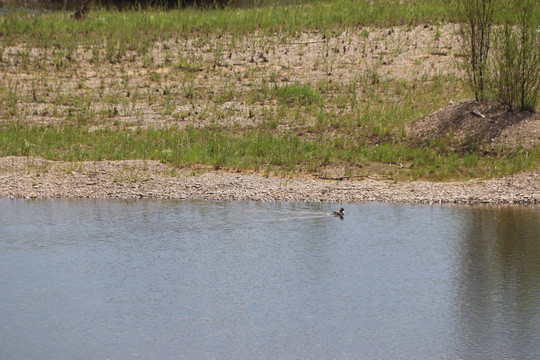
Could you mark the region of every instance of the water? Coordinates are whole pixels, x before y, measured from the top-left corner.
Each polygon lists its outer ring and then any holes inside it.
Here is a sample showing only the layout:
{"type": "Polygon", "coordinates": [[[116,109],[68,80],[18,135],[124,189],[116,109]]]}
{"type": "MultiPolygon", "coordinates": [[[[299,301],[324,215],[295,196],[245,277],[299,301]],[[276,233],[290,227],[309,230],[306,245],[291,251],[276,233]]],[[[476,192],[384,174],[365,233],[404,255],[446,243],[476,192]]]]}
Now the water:
{"type": "Polygon", "coordinates": [[[44,201],[0,200],[0,359],[446,359],[539,359],[540,351],[540,208],[503,209],[369,204],[345,204],[345,220],[326,215],[341,204],[160,201],[44,201]]]}

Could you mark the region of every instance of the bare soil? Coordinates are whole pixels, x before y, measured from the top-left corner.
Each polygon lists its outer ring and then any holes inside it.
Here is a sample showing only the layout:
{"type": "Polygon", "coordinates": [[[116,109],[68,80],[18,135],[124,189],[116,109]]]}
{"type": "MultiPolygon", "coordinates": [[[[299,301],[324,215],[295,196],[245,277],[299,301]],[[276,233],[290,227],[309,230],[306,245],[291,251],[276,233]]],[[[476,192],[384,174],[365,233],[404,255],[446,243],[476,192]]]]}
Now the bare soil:
{"type": "Polygon", "coordinates": [[[513,148],[519,146],[530,148],[540,143],[540,117],[538,113],[526,111],[522,112],[511,110],[495,102],[477,102],[473,100],[467,100],[454,103],[416,122],[408,124],[408,134],[413,137],[428,141],[444,138],[451,138],[456,142],[468,142],[473,141],[495,147],[502,146],[513,148]]]}
{"type": "MultiPolygon", "coordinates": [[[[425,25],[411,27],[403,26],[386,29],[374,28],[362,28],[329,34],[314,31],[299,33],[294,36],[264,36],[257,34],[237,40],[229,36],[207,37],[196,34],[186,39],[178,38],[155,44],[150,53],[143,56],[130,52],[111,64],[104,49],[89,49],[81,47],[74,50],[69,61],[65,59],[65,54],[54,49],[29,48],[24,44],[1,47],[0,64],[4,70],[3,85],[17,93],[17,109],[0,108],[0,123],[15,121],[40,125],[79,122],[83,116],[91,127],[121,124],[130,127],[205,126],[214,124],[247,127],[255,125],[263,119],[265,112],[274,111],[275,104],[272,100],[246,104],[246,96],[261,87],[263,79],[269,86],[290,84],[297,82],[315,87],[321,82],[345,86],[367,77],[379,78],[384,77],[406,81],[429,81],[435,76],[456,75],[459,53],[453,25],[425,25]]],[[[358,97],[366,96],[359,90],[358,97]]]]}

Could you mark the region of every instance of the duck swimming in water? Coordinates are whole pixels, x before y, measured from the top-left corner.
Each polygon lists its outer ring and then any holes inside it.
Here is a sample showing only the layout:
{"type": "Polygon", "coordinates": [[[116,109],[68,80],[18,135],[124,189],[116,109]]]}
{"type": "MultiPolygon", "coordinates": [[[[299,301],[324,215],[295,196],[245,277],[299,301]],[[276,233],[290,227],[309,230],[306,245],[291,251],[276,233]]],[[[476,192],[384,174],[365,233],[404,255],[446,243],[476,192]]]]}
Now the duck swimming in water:
{"type": "Polygon", "coordinates": [[[344,208],[340,208],[340,210],[338,211],[334,211],[330,214],[337,217],[343,218],[344,214],[345,216],[344,208]]]}

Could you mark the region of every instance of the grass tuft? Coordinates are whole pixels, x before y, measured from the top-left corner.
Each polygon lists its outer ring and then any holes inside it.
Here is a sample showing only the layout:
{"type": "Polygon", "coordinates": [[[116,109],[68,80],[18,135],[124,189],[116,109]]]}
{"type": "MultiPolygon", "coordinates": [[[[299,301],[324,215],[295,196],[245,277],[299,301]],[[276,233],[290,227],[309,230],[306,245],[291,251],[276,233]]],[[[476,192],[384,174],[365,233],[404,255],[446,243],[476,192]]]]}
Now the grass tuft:
{"type": "Polygon", "coordinates": [[[318,92],[307,85],[303,85],[296,83],[296,84],[277,87],[274,90],[275,94],[280,102],[284,104],[293,104],[306,105],[317,104],[321,102],[321,97],[318,92]]]}

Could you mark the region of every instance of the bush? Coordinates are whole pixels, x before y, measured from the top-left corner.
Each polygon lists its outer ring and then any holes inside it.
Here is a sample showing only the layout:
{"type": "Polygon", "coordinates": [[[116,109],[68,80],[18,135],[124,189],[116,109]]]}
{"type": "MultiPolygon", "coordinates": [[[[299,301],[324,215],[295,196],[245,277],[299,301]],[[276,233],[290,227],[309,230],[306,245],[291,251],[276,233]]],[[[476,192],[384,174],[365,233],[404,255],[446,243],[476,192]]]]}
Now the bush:
{"type": "Polygon", "coordinates": [[[540,24],[540,15],[537,0],[517,0],[504,3],[501,7],[501,13],[505,15],[495,33],[494,53],[491,66],[493,70],[492,85],[494,89],[496,99],[511,108],[517,108],[521,110],[534,110],[538,103],[538,97],[540,86],[540,36],[537,30],[540,24]]]}
{"type": "Polygon", "coordinates": [[[458,16],[462,23],[459,29],[459,33],[462,47],[465,51],[465,69],[476,100],[484,100],[486,95],[486,85],[488,77],[488,57],[490,49],[492,28],[494,21],[494,16],[495,0],[456,0],[458,16]]]}
{"type": "Polygon", "coordinates": [[[528,110],[533,110],[537,107],[540,84],[540,35],[538,30],[540,25],[540,11],[538,5],[538,0],[516,0],[512,1],[498,0],[456,0],[456,6],[461,24],[459,31],[462,47],[465,53],[464,64],[469,82],[477,100],[492,98],[506,105],[511,109],[528,110]]]}

